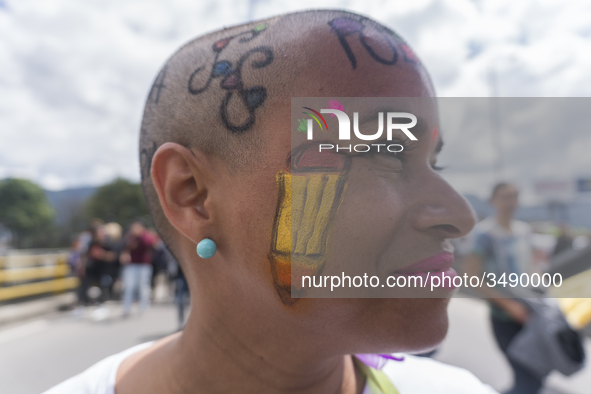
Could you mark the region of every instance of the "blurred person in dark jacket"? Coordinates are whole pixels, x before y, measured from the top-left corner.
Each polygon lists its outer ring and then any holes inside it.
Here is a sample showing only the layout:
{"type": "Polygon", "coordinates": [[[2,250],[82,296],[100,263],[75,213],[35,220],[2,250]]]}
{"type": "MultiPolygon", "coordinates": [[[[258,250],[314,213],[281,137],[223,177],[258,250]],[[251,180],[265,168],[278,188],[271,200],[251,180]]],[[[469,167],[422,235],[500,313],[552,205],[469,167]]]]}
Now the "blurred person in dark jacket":
{"type": "Polygon", "coordinates": [[[560,254],[565,251],[573,249],[573,244],[574,238],[571,236],[569,228],[564,222],[559,228],[559,234],[557,238],[557,241],[552,252],[552,256],[556,256],[560,254]]]}
{"type": "Polygon", "coordinates": [[[142,222],[137,221],[132,224],[126,237],[124,252],[122,253],[121,262],[124,265],[122,274],[123,280],[123,291],[124,317],[130,314],[135,293],[139,292],[139,308],[140,312],[146,311],[150,307],[151,285],[153,252],[155,245],[158,241],[158,237],[146,229],[142,222]]]}
{"type": "Polygon", "coordinates": [[[98,286],[101,290],[99,302],[104,302],[108,294],[108,288],[110,284],[106,279],[105,275],[117,261],[118,255],[107,243],[107,238],[103,224],[92,227],[91,232],[91,240],[86,251],[84,272],[84,276],[82,280],[81,296],[84,304],[89,304],[88,291],[91,286],[98,286]]]}

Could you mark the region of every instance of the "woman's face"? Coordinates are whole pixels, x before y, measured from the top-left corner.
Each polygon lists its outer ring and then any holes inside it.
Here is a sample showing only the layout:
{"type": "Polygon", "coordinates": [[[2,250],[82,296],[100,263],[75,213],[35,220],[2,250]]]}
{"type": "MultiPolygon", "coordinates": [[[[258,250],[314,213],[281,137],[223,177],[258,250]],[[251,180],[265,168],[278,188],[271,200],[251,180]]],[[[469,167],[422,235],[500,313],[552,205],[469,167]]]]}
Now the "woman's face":
{"type": "MultiPolygon", "coordinates": [[[[277,228],[279,192],[276,176],[284,167],[291,148],[283,139],[274,137],[271,132],[266,146],[271,153],[270,160],[257,165],[251,174],[233,184],[234,191],[227,193],[227,204],[233,212],[226,236],[231,261],[242,261],[244,264],[233,264],[232,280],[236,301],[248,303],[250,312],[260,307],[260,313],[269,315],[316,339],[333,352],[364,353],[426,350],[439,344],[447,331],[447,298],[357,298],[355,291],[347,299],[310,298],[286,299],[273,264],[273,237],[277,228]]],[[[466,235],[474,227],[475,219],[469,204],[446,183],[436,170],[437,151],[441,141],[434,115],[421,114],[426,123],[419,138],[403,155],[381,154],[346,156],[350,163],[347,175],[347,185],[328,237],[326,257],[320,275],[376,275],[383,278],[422,260],[453,251],[448,239],[466,235]]]]}
{"type": "MultiPolygon", "coordinates": [[[[359,127],[366,136],[379,128],[376,108],[403,108],[418,117],[418,124],[412,130],[417,140],[413,141],[401,130],[394,129],[391,140],[387,140],[384,132],[379,140],[368,142],[352,136],[348,141],[338,141],[336,120],[328,118],[328,129],[333,133],[320,133],[322,145],[359,146],[359,152],[344,150],[320,150],[317,142],[311,142],[299,132],[292,139],[292,164],[289,177],[291,198],[289,209],[280,209],[277,221],[279,231],[284,227],[291,237],[278,233],[276,237],[291,240],[291,265],[292,283],[294,292],[307,283],[299,276],[308,275],[375,277],[374,286],[364,284],[358,287],[339,287],[339,279],[329,282],[337,285],[337,289],[322,287],[300,291],[310,296],[336,298],[382,297],[391,298],[405,296],[400,290],[385,285],[388,276],[413,273],[426,275],[435,272],[443,272],[448,267],[453,250],[448,239],[466,234],[473,226],[472,212],[465,201],[438,175],[437,156],[442,147],[442,142],[433,98],[376,100],[348,99],[341,106],[353,120],[352,107],[367,120],[359,127]],[[394,143],[403,147],[402,152],[391,153],[385,147],[394,143]],[[289,223],[284,224],[284,211],[288,211],[289,223]],[[364,151],[371,142],[371,150],[364,151]]],[[[447,296],[446,292],[410,291],[411,296],[429,298],[447,296]]],[[[387,113],[385,109],[378,109],[383,114],[387,113]]]]}
{"type": "MultiPolygon", "coordinates": [[[[349,298],[312,298],[290,299],[285,297],[285,279],[276,265],[275,243],[282,199],[278,175],[286,166],[287,159],[295,147],[288,134],[279,131],[289,129],[290,108],[286,106],[276,109],[260,123],[264,136],[264,153],[249,171],[220,183],[217,202],[225,207],[219,220],[225,228],[218,238],[222,241],[219,249],[229,261],[234,261],[232,272],[226,274],[224,284],[237,308],[248,308],[250,316],[268,316],[279,326],[287,326],[295,336],[309,340],[311,344],[328,353],[415,352],[438,346],[447,331],[447,304],[450,298],[357,298],[353,292],[349,298]]],[[[345,189],[327,239],[325,260],[320,273],[324,275],[362,275],[386,277],[413,264],[438,255],[449,256],[452,249],[448,239],[467,235],[475,223],[474,214],[466,200],[441,178],[436,169],[437,154],[441,146],[438,119],[434,107],[426,105],[416,109],[422,131],[417,141],[407,145],[402,155],[379,153],[368,155],[344,155],[349,162],[345,189]]],[[[375,94],[377,84],[370,87],[376,96],[385,96],[388,89],[401,89],[400,81],[381,79],[379,87],[382,91],[375,94]]],[[[402,90],[401,95],[411,97],[430,95],[430,89],[418,83],[402,90]]],[[[359,91],[357,97],[368,96],[367,92],[359,91]]],[[[369,130],[376,125],[367,125],[369,130]]]]}

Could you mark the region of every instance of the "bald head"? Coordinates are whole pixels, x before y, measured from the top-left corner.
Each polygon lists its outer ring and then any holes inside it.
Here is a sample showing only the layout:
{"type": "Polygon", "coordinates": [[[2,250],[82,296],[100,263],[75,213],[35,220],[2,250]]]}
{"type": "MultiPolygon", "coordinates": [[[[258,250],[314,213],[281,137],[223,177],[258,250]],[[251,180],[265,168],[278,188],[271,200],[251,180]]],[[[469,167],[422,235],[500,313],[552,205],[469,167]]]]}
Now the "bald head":
{"type": "MultiPolygon", "coordinates": [[[[149,93],[145,108],[140,135],[140,159],[142,183],[155,226],[167,244],[171,245],[170,226],[161,209],[150,175],[152,157],[160,145],[170,141],[215,156],[227,163],[232,172],[240,172],[264,150],[265,142],[261,121],[279,107],[289,108],[291,97],[360,96],[395,96],[404,97],[429,96],[433,94],[429,78],[411,49],[390,29],[368,18],[342,11],[309,11],[281,16],[217,31],[193,40],[178,50],[166,63],[158,75],[149,93]],[[383,83],[384,76],[396,79],[396,87],[383,83]]],[[[289,129],[285,129],[286,137],[289,138],[289,129]]]]}

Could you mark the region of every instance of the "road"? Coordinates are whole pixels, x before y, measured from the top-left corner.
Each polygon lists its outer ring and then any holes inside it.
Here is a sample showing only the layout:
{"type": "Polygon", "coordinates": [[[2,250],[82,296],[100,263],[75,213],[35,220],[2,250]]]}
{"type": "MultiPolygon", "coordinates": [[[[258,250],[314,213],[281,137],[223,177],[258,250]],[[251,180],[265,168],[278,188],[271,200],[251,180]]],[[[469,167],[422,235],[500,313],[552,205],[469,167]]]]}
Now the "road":
{"type": "Polygon", "coordinates": [[[95,310],[89,309],[84,316],[75,318],[72,312],[59,313],[8,327],[2,327],[0,331],[0,394],[38,394],[69,377],[81,372],[98,361],[108,356],[140,343],[158,339],[175,331],[177,327],[176,311],[172,305],[154,305],[144,316],[133,315],[127,319],[121,319],[121,307],[117,304],[110,304],[108,308],[109,316],[98,316],[95,310]]]}
{"type": "MultiPolygon", "coordinates": [[[[176,316],[174,307],[170,304],[154,305],[151,310],[142,316],[133,316],[127,319],[121,319],[121,308],[119,304],[109,304],[107,315],[89,309],[84,316],[75,318],[71,312],[59,313],[0,328],[0,394],[37,394],[73,375],[78,373],[107,356],[143,342],[154,340],[176,331],[176,316]]],[[[500,390],[509,386],[511,379],[510,369],[494,343],[487,321],[487,308],[482,302],[470,299],[453,299],[450,305],[450,332],[435,357],[441,361],[469,369],[483,381],[500,390]]],[[[545,390],[544,394],[588,394],[591,383],[591,367],[570,378],[564,378],[557,374],[550,377],[548,384],[551,388],[545,390]]],[[[591,356],[591,341],[587,340],[586,349],[591,356]]]]}

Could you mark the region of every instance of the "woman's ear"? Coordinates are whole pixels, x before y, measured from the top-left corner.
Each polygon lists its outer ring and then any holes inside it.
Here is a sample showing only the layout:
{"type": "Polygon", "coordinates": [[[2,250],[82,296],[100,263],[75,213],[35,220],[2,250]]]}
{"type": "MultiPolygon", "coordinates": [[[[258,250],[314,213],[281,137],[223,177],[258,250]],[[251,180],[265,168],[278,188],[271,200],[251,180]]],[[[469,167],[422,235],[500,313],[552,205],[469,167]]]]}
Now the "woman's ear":
{"type": "Polygon", "coordinates": [[[181,233],[197,244],[206,234],[206,228],[210,222],[210,214],[205,207],[205,203],[208,193],[201,161],[191,150],[179,144],[167,142],[157,149],[152,160],[151,175],[163,211],[169,222],[181,233]]]}

